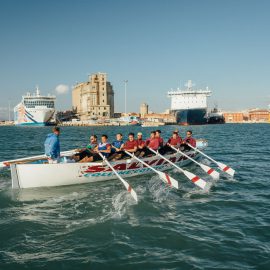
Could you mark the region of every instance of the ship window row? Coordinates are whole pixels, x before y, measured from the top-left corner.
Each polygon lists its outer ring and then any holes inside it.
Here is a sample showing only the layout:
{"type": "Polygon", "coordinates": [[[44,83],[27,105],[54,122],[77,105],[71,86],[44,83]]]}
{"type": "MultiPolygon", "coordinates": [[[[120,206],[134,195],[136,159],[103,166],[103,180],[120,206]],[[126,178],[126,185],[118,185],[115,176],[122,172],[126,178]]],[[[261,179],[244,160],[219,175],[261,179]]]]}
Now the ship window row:
{"type": "Polygon", "coordinates": [[[47,106],[49,108],[54,108],[54,102],[42,101],[26,101],[25,104],[25,106],[29,107],[27,108],[32,108],[36,106],[47,106]]]}

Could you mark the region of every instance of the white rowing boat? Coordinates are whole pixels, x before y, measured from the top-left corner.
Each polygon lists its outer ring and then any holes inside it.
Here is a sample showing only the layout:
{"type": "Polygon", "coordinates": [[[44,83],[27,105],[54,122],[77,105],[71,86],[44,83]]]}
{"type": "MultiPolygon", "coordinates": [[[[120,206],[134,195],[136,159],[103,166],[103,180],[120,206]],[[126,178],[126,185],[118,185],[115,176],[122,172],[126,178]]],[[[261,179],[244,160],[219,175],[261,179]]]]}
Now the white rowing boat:
{"type": "MultiPolygon", "coordinates": [[[[20,164],[10,164],[12,180],[12,188],[27,188],[46,187],[79,184],[117,179],[117,177],[111,168],[104,161],[100,162],[82,163],[67,163],[65,158],[61,163],[53,164],[44,163],[44,160],[36,161],[30,163],[20,164]]],[[[118,171],[118,174],[125,178],[135,176],[151,173],[151,169],[134,158],[116,161],[114,162],[110,162],[114,170],[118,171]]],[[[144,158],[142,160],[155,169],[160,171],[164,171],[172,168],[171,164],[160,156],[155,155],[150,157],[144,158]]],[[[180,153],[173,153],[175,154],[164,155],[167,159],[180,166],[185,166],[192,161],[180,153]]],[[[194,159],[198,158],[199,153],[195,151],[186,152],[186,154],[194,159]]],[[[197,148],[203,149],[207,146],[207,142],[201,140],[197,148]]]]}

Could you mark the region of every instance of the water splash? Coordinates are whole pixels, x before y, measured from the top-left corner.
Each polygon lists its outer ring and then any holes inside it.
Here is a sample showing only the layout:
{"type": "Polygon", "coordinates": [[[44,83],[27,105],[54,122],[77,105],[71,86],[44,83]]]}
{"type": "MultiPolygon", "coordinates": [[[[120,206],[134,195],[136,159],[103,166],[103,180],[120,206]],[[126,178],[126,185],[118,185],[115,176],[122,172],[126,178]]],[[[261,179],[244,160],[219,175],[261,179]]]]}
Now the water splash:
{"type": "Polygon", "coordinates": [[[162,202],[166,200],[169,195],[170,191],[172,190],[169,186],[162,182],[162,180],[157,176],[152,176],[148,183],[148,188],[153,197],[154,201],[157,202],[162,202]]]}

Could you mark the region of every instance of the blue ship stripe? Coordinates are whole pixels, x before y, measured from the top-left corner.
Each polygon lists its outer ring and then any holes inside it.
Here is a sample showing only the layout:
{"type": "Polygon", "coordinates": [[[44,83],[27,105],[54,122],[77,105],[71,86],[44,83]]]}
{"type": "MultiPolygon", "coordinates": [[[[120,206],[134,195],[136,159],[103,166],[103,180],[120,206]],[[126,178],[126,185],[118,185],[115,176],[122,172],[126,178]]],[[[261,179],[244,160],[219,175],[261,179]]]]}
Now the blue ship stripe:
{"type": "Polygon", "coordinates": [[[34,116],[26,110],[24,111],[32,117],[34,116]]]}
{"type": "Polygon", "coordinates": [[[35,123],[39,123],[31,117],[29,115],[25,114],[29,119],[35,123]]]}
{"type": "Polygon", "coordinates": [[[32,123],[19,123],[15,125],[18,126],[45,126],[50,125],[48,123],[44,122],[34,122],[36,123],[30,122],[32,123]]]}

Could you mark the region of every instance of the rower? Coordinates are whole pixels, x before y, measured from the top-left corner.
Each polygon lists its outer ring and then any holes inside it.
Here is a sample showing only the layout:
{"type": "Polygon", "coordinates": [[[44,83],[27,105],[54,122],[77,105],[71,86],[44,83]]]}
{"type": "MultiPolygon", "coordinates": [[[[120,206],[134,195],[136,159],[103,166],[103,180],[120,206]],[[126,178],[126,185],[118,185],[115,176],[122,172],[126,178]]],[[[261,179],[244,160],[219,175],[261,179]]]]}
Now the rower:
{"type": "Polygon", "coordinates": [[[45,153],[46,156],[48,160],[48,163],[59,163],[60,157],[60,140],[59,142],[60,129],[59,127],[55,127],[52,129],[53,133],[48,134],[44,143],[45,153]]]}
{"type": "Polygon", "coordinates": [[[162,137],[161,136],[161,130],[156,130],[155,135],[155,136],[159,141],[159,146],[160,148],[164,146],[164,141],[162,137]]]}
{"type": "Polygon", "coordinates": [[[177,129],[175,129],[173,133],[177,133],[177,137],[180,137],[180,138],[182,142],[182,140],[181,136],[179,134],[179,130],[177,129]]]}
{"type": "Polygon", "coordinates": [[[172,135],[169,139],[165,146],[160,149],[159,152],[160,154],[164,155],[166,153],[171,153],[176,152],[169,146],[173,146],[178,149],[178,147],[179,149],[182,142],[182,139],[181,138],[175,130],[172,135]]]}
{"type": "Polygon", "coordinates": [[[122,147],[123,149],[124,144],[123,139],[123,135],[121,133],[117,133],[119,134],[116,134],[116,140],[112,142],[112,146],[111,144],[112,149],[112,153],[118,152],[121,151],[122,147]]]}
{"type": "Polygon", "coordinates": [[[142,138],[142,134],[143,133],[139,132],[137,134],[137,141],[136,139],[138,146],[138,148],[135,154],[136,156],[140,156],[141,152],[145,149],[146,143],[142,138]]]}
{"type": "Polygon", "coordinates": [[[88,145],[85,148],[79,149],[76,150],[80,153],[77,153],[70,158],[76,160],[74,161],[79,161],[85,158],[86,157],[90,157],[94,154],[94,150],[98,144],[97,137],[96,135],[91,135],[90,137],[90,141],[88,145]]]}
{"type": "Polygon", "coordinates": [[[190,148],[187,144],[189,144],[194,147],[196,147],[196,141],[192,136],[192,131],[190,130],[189,129],[186,133],[186,137],[183,141],[181,145],[181,147],[183,146],[185,151],[187,151],[191,150],[191,146],[190,148]]]}
{"type": "Polygon", "coordinates": [[[86,157],[79,162],[90,162],[102,160],[101,156],[98,154],[100,153],[107,158],[111,152],[111,146],[109,142],[108,144],[108,136],[104,134],[101,137],[101,141],[94,150],[92,156],[88,157],[86,157]]]}
{"type": "Polygon", "coordinates": [[[172,137],[170,137],[167,143],[168,144],[174,146],[175,148],[179,148],[182,142],[182,138],[179,136],[178,132],[174,131],[172,135],[172,137]]]}
{"type": "Polygon", "coordinates": [[[117,133],[119,134],[116,134],[116,140],[112,142],[111,149],[111,153],[109,157],[109,160],[119,159],[118,158],[119,153],[121,157],[121,154],[122,156],[121,151],[123,148],[124,144],[123,139],[123,135],[121,133],[117,133]]]}
{"type": "Polygon", "coordinates": [[[150,151],[147,147],[148,147],[154,150],[158,150],[159,148],[160,142],[158,138],[156,136],[156,131],[152,131],[150,134],[150,139],[149,137],[146,141],[146,145],[145,150],[144,148],[140,155],[141,157],[145,156],[149,156],[153,154],[154,153],[150,151]]]}
{"type": "Polygon", "coordinates": [[[138,148],[138,144],[134,137],[134,133],[131,132],[130,134],[129,132],[128,139],[125,143],[123,149],[121,158],[130,157],[123,151],[126,151],[130,153],[134,153],[136,152],[138,148]]]}

